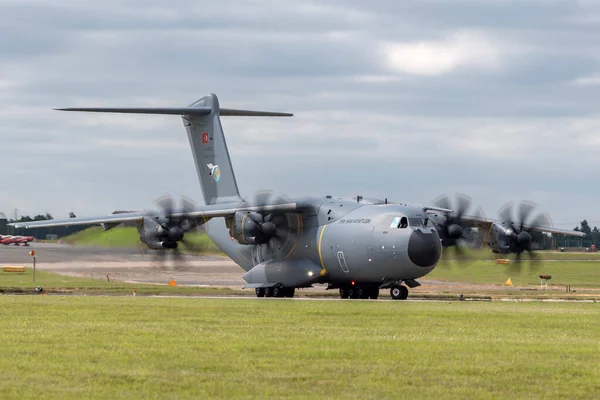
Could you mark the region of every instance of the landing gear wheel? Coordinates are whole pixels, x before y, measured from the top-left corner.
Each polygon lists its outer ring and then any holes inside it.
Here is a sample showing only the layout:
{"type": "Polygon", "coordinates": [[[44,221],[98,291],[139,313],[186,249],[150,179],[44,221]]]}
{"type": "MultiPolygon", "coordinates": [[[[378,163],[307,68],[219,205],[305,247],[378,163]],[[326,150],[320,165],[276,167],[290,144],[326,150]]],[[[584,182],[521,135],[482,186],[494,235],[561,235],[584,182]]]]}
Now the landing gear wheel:
{"type": "Polygon", "coordinates": [[[372,299],[378,299],[379,293],[379,288],[375,287],[370,290],[369,297],[372,299]]]}
{"type": "Polygon", "coordinates": [[[358,290],[358,297],[361,299],[368,299],[369,297],[370,292],[369,288],[365,287],[359,287],[358,290]]]}
{"type": "Polygon", "coordinates": [[[408,295],[408,290],[405,286],[396,284],[390,288],[390,294],[393,300],[402,300],[407,299],[408,295]]]}
{"type": "Polygon", "coordinates": [[[291,298],[293,298],[295,293],[295,288],[293,287],[287,287],[289,288],[284,288],[284,297],[291,298]]]}
{"type": "Polygon", "coordinates": [[[273,287],[268,287],[266,288],[265,289],[265,297],[269,298],[272,297],[273,297],[273,287]]]}
{"type": "Polygon", "coordinates": [[[257,288],[255,290],[257,298],[258,297],[265,297],[265,288],[257,288]]]}
{"type": "Polygon", "coordinates": [[[278,286],[274,286],[272,290],[273,290],[273,297],[278,297],[276,298],[284,297],[285,288],[278,286]]]}
{"type": "Polygon", "coordinates": [[[350,298],[349,289],[345,288],[339,288],[340,298],[345,299],[346,299],[350,298]]]}
{"type": "Polygon", "coordinates": [[[349,298],[354,299],[358,299],[359,297],[359,293],[358,288],[354,287],[348,289],[348,294],[349,298]]]}

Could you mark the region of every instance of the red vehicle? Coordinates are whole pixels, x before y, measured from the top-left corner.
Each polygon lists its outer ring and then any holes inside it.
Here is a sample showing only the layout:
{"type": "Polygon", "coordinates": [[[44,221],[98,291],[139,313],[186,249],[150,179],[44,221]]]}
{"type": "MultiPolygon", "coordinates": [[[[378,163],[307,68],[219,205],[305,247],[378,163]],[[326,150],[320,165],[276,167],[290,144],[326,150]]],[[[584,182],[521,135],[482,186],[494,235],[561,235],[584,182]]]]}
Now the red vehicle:
{"type": "Polygon", "coordinates": [[[22,245],[27,246],[29,246],[29,242],[33,241],[35,239],[31,236],[22,236],[2,235],[4,236],[0,236],[0,244],[7,245],[13,244],[16,246],[22,245]]]}

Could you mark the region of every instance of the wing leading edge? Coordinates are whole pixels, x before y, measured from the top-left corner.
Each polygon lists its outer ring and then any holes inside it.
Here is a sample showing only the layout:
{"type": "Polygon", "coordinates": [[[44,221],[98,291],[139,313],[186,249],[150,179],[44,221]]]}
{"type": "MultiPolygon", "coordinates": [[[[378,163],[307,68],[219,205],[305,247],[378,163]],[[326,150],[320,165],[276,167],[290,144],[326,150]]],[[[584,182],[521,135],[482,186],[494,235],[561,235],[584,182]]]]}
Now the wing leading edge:
{"type": "MultiPolygon", "coordinates": [[[[529,231],[535,231],[556,234],[578,237],[583,237],[586,235],[584,233],[572,230],[559,229],[551,227],[535,226],[524,224],[522,229],[529,231]]],[[[482,228],[487,230],[495,222],[499,222],[498,220],[494,220],[480,217],[476,216],[470,216],[464,215],[460,218],[464,221],[472,223],[474,227],[482,228]]]]}
{"type": "MultiPolygon", "coordinates": [[[[198,207],[194,210],[185,214],[181,213],[173,213],[172,217],[183,217],[208,220],[210,218],[230,216],[239,211],[272,212],[291,212],[297,209],[297,203],[288,203],[272,205],[239,207],[240,203],[225,203],[198,207]]],[[[114,214],[96,217],[68,218],[69,219],[37,221],[32,221],[12,223],[7,224],[16,228],[25,228],[52,227],[82,225],[101,225],[103,224],[115,226],[121,223],[141,221],[144,217],[143,212],[131,212],[127,213],[114,214]]]]}

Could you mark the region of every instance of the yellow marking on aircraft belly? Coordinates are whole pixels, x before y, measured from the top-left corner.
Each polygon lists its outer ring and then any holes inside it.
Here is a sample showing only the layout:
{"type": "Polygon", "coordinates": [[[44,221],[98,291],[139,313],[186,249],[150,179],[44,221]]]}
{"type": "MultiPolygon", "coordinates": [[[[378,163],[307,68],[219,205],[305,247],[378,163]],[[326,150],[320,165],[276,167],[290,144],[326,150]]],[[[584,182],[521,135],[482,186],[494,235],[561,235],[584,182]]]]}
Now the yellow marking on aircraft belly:
{"type": "Polygon", "coordinates": [[[324,232],[327,225],[324,225],[322,229],[319,237],[318,246],[318,252],[320,260],[321,265],[324,271],[326,269],[324,263],[322,253],[322,241],[324,232]]]}
{"type": "MultiPolygon", "coordinates": [[[[242,236],[244,231],[245,219],[246,219],[248,214],[244,214],[242,217],[241,224],[241,228],[242,236]]],[[[231,226],[232,226],[232,231],[235,224],[235,222],[233,222],[231,226]]],[[[232,236],[233,238],[233,235],[232,236]]]]}
{"type": "Polygon", "coordinates": [[[304,230],[304,223],[301,216],[299,215],[297,215],[296,218],[298,218],[298,237],[302,236],[302,234],[304,230]]]}
{"type": "Polygon", "coordinates": [[[290,258],[293,254],[294,253],[296,248],[296,244],[294,244],[288,253],[284,258],[284,260],[286,260],[290,258]]]}

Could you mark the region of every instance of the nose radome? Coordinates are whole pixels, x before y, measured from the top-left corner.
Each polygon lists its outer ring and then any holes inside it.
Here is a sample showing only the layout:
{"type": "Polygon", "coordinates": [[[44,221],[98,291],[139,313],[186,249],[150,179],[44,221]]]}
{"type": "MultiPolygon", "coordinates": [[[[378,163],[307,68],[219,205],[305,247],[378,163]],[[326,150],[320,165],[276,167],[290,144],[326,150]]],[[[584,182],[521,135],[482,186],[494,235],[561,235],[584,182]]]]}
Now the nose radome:
{"type": "Polygon", "coordinates": [[[420,267],[430,267],[434,265],[439,261],[441,254],[441,245],[439,235],[435,230],[430,233],[424,233],[419,230],[415,230],[410,236],[408,246],[408,255],[411,261],[416,265],[420,267]]]}

